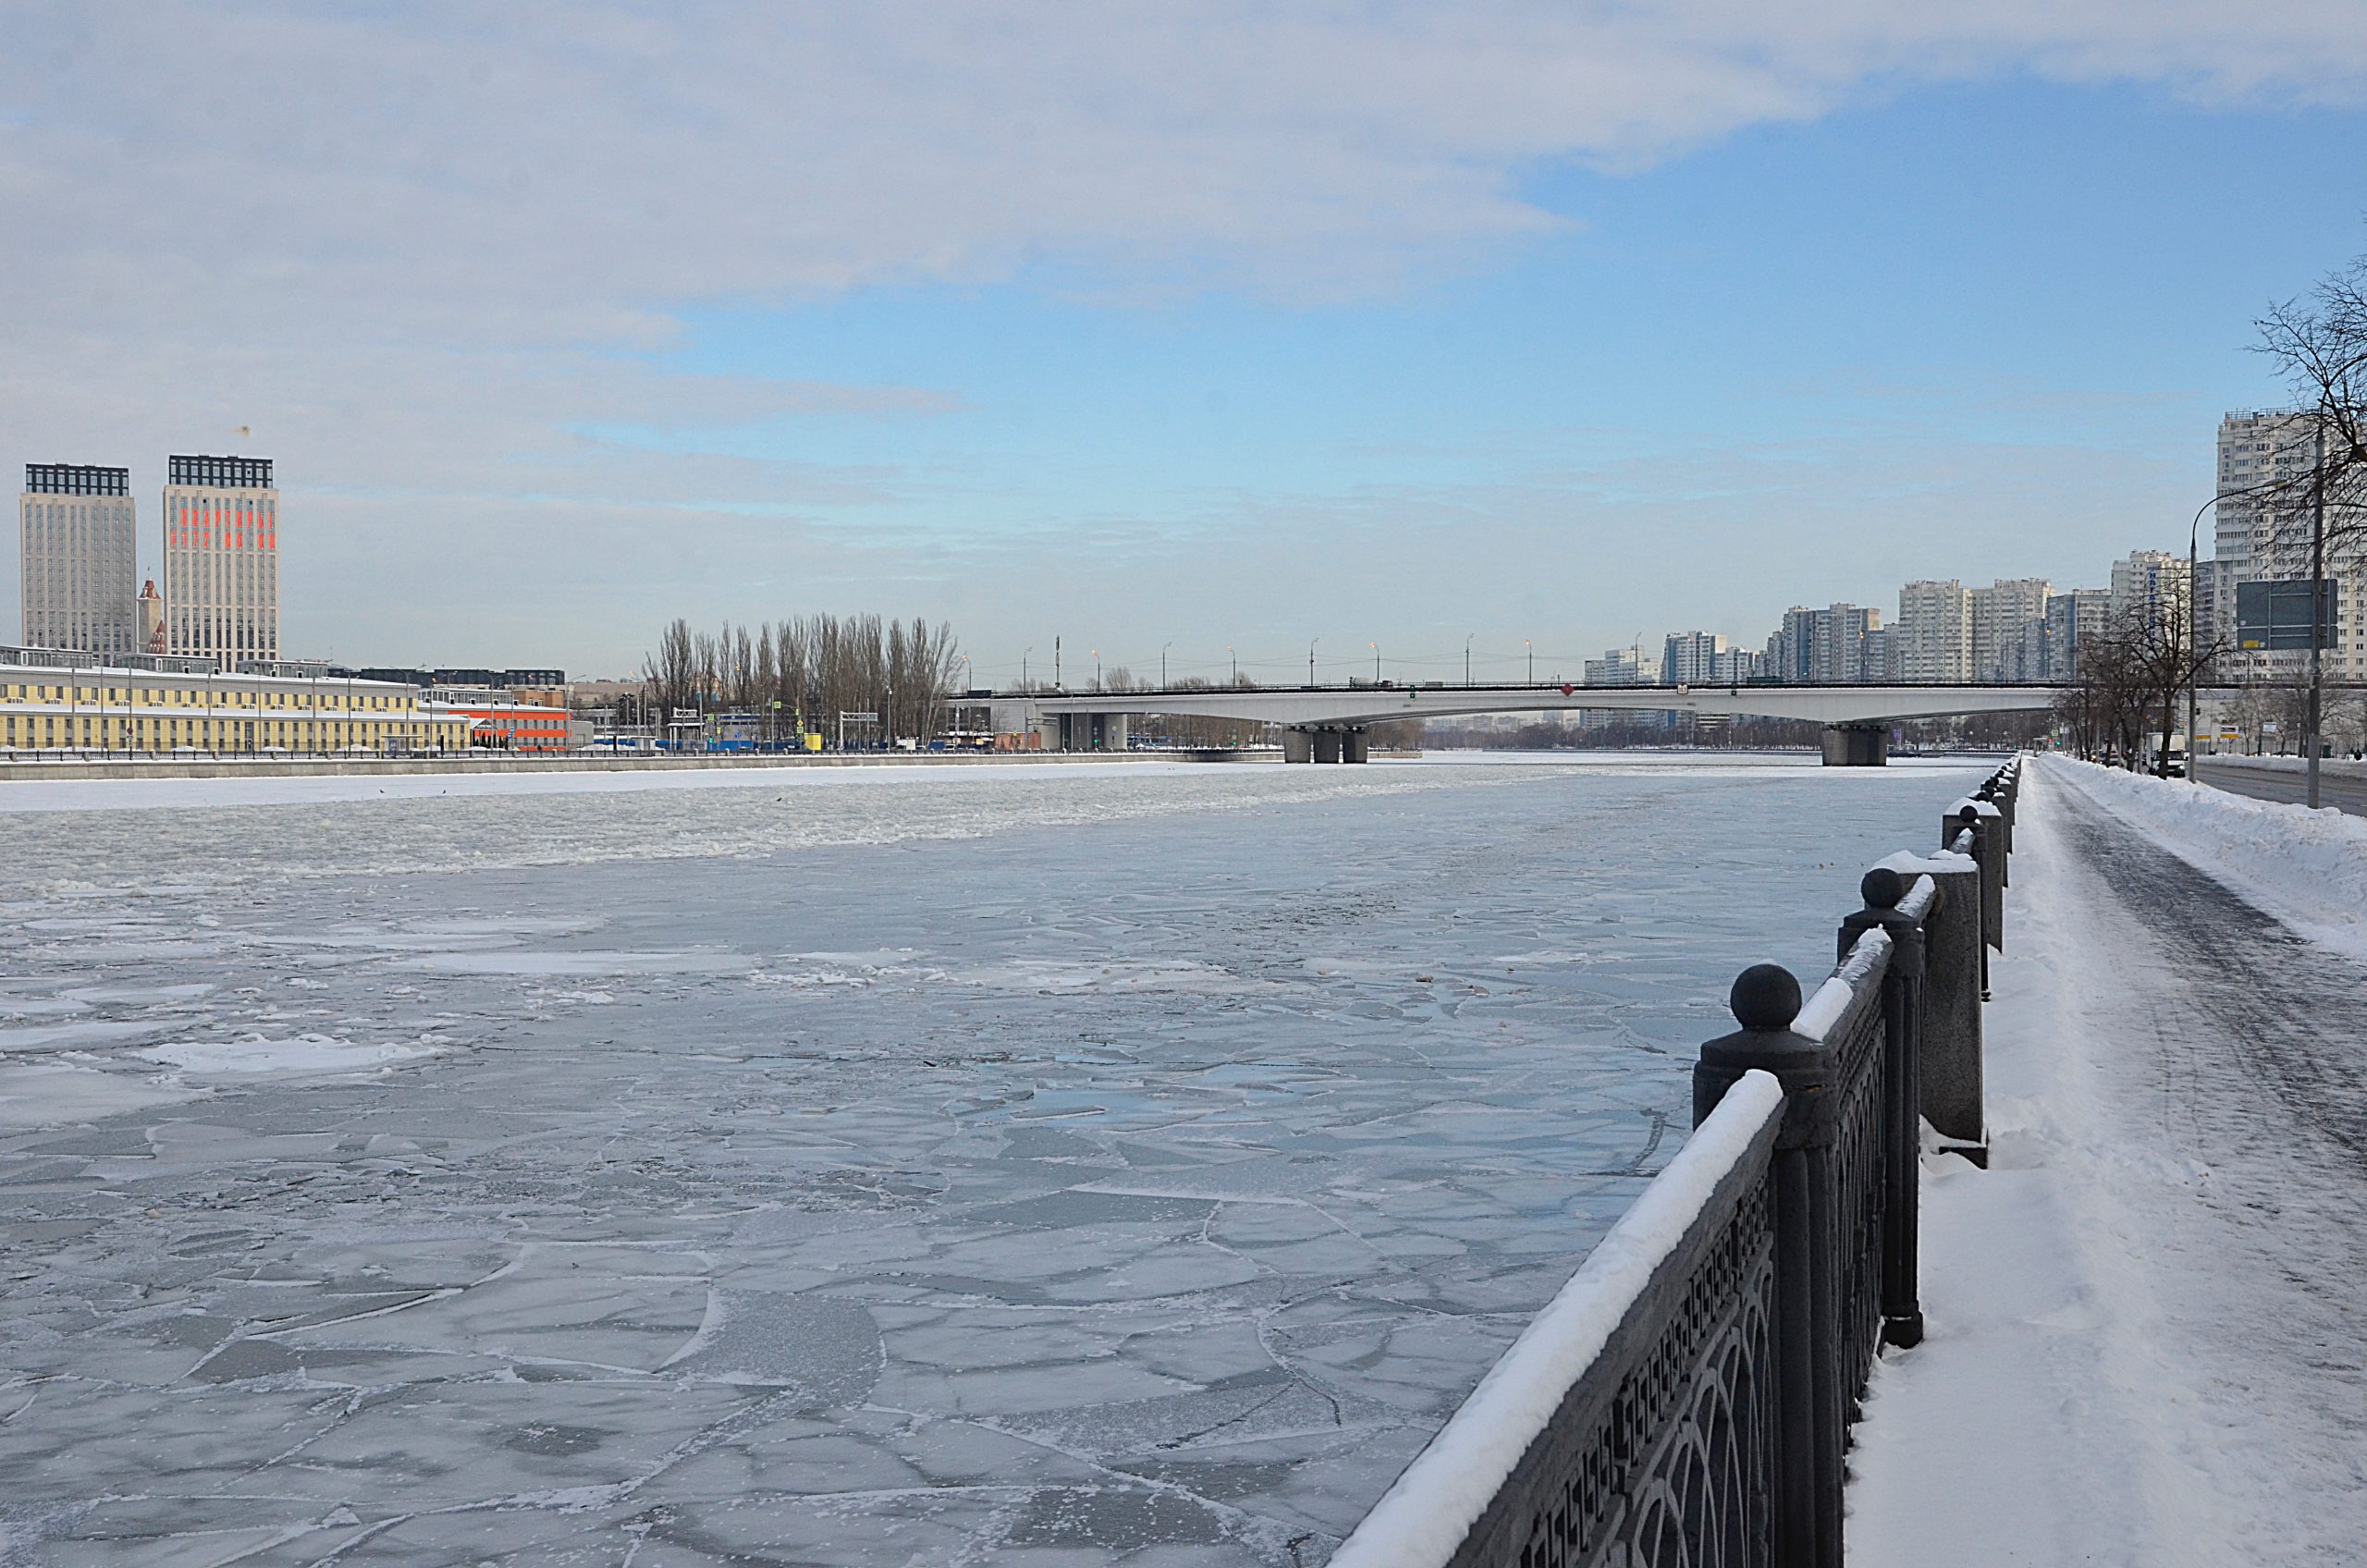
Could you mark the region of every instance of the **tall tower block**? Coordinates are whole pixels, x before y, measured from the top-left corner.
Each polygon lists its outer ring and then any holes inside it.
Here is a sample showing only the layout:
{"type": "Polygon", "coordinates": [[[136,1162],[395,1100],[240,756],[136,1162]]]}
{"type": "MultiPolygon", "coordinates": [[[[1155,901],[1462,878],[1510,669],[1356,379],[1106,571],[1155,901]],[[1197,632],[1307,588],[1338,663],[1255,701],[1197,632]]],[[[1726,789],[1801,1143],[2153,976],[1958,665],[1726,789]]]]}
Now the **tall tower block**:
{"type": "Polygon", "coordinates": [[[68,464],[28,464],[20,508],[22,640],[29,645],[80,649],[109,656],[139,651],[136,608],[136,521],[128,468],[68,464]]]}
{"type": "Polygon", "coordinates": [[[276,660],[281,655],[277,542],[277,494],[270,459],[176,454],[168,459],[168,482],[165,491],[163,594],[168,650],[175,655],[214,657],[227,670],[250,660],[276,660]]]}

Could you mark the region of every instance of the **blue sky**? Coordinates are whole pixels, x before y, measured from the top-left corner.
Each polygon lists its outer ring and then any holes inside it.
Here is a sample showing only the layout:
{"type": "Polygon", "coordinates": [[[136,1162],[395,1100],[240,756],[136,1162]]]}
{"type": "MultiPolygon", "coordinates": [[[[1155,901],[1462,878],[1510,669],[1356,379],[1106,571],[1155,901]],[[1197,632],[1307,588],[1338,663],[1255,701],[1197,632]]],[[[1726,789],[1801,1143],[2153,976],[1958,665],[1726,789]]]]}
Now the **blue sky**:
{"type": "Polygon", "coordinates": [[[890,43],[803,14],[716,44],[746,72],[669,59],[645,16],[606,9],[569,51],[530,24],[453,48],[434,7],[389,6],[364,24],[297,6],[248,6],[222,48],[285,52],[294,96],[284,136],[90,101],[89,91],[141,99],[192,44],[161,6],[146,38],[94,42],[47,11],[16,24],[66,66],[44,84],[0,67],[0,192],[31,211],[46,180],[98,192],[135,231],[190,179],[247,168],[251,197],[218,214],[240,242],[36,257],[0,288],[18,368],[0,374],[0,459],[129,461],[151,496],[166,450],[250,448],[281,459],[289,645],[350,658],[631,668],[662,622],[862,609],[951,619],[986,680],[1054,640],[1137,669],[1222,670],[1230,643],[1251,668],[1302,675],[1311,637],[1331,666],[1459,671],[1466,639],[1501,674],[1536,646],[1542,674],[1627,640],[1699,625],[1755,644],[1788,604],[1849,598],[1890,610],[1904,578],[2038,575],[2091,585],[2130,547],[2182,547],[2220,412],[2279,395],[2247,344],[2254,313],[2367,248],[2367,42],[2307,5],[2263,6],[2245,40],[2117,6],[1927,38],[1896,18],[1842,6],[1796,38],[1674,6],[1645,33],[1502,0],[1498,35],[1441,36],[1379,6],[1275,52],[1116,24],[1049,66],[1023,43],[1045,17],[1013,10],[1007,57],[963,37],[930,49],[931,7],[890,43]],[[602,101],[567,73],[632,85],[627,103],[554,128],[546,104],[602,101]],[[407,108],[428,77],[463,84],[446,129],[407,108]]]}
{"type": "MultiPolygon", "coordinates": [[[[1793,598],[1846,594],[1889,608],[1901,573],[2103,582],[2105,562],[2130,548],[2182,546],[2186,492],[2208,498],[2212,432],[2223,410],[2278,396],[2249,344],[2252,315],[2367,244],[2367,184],[2356,159],[2367,125],[2358,113],[2202,110],[2139,89],[2079,89],[2023,80],[1912,92],[1807,124],[1756,128],[1671,163],[1626,174],[1553,165],[1527,172],[1525,196],[1567,226],[1486,265],[1416,281],[1386,299],[1306,305],[1233,293],[1119,300],[1053,268],[987,288],[878,288],[791,307],[692,310],[667,365],[697,372],[934,387],[958,406],[923,418],[803,418],[732,430],[604,432],[612,440],[940,476],[900,502],[812,515],[824,527],[905,532],[951,551],[1033,537],[1057,551],[1074,539],[1154,528],[1225,550],[1246,506],[1411,490],[1409,527],[1486,528],[1434,497],[1515,482],[1564,488],[1568,550],[1581,558],[1626,528],[1629,502],[1678,530],[1692,499],[1702,546],[1773,527],[1786,550],[1834,557],[1780,582],[1723,581],[1714,562],[1673,551],[1662,570],[1701,574],[1699,589],[1623,582],[1576,614],[1552,614],[1522,585],[1404,583],[1404,603],[1255,617],[1226,637],[1279,667],[1318,632],[1358,664],[1369,632],[1457,664],[1465,628],[1505,658],[1540,633],[1564,656],[1698,621],[1755,642],[1793,598]],[[2033,449],[2103,471],[2058,499],[1978,471],[1978,454],[2033,449]],[[1974,469],[1870,475],[1849,448],[1899,441],[1973,458],[1974,469]],[[1631,588],[1644,590],[1632,616],[1603,618],[1631,588]],[[1491,604],[1527,602],[1529,618],[1490,615],[1491,604]]],[[[1045,644],[1062,621],[1141,666],[1169,625],[1140,601],[1110,616],[1073,603],[1042,623],[1045,644]]],[[[1223,665],[1219,639],[1202,632],[1182,663],[1223,665]]]]}

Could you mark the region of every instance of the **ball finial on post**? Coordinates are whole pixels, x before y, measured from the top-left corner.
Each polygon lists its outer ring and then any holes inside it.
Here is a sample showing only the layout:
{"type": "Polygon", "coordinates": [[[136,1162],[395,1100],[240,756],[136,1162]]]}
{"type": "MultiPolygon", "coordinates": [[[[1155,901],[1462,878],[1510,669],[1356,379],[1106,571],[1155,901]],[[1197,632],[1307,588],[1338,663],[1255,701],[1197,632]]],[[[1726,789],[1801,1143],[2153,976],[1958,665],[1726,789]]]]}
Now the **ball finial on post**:
{"type": "Polygon", "coordinates": [[[1905,896],[1907,889],[1906,880],[1896,870],[1884,866],[1877,866],[1867,873],[1861,880],[1860,894],[1866,907],[1871,909],[1895,909],[1905,896]]]}
{"type": "Polygon", "coordinates": [[[1730,1010],[1738,1023],[1748,1030],[1779,1030],[1787,1028],[1798,1015],[1803,1002],[1798,980],[1786,969],[1777,964],[1759,964],[1744,970],[1734,982],[1729,999],[1730,1010]]]}

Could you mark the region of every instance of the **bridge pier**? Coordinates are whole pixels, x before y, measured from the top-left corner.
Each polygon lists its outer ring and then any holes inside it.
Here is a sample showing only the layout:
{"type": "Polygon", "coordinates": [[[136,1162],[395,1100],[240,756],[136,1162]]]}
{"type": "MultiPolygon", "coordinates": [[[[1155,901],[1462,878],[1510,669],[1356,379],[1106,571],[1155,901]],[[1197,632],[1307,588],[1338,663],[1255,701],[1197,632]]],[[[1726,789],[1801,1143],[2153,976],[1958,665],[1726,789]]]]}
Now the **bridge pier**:
{"type": "Polygon", "coordinates": [[[1369,754],[1368,731],[1363,727],[1284,729],[1280,731],[1285,764],[1310,763],[1339,764],[1367,764],[1369,754]]]}
{"type": "Polygon", "coordinates": [[[1128,749],[1129,715],[1122,713],[1064,713],[1054,716],[1058,725],[1057,746],[1061,751],[1122,752],[1128,749]]]}
{"type": "Polygon", "coordinates": [[[1887,765],[1889,728],[1886,724],[1828,725],[1822,731],[1822,762],[1825,766],[1879,767],[1887,765]]]}

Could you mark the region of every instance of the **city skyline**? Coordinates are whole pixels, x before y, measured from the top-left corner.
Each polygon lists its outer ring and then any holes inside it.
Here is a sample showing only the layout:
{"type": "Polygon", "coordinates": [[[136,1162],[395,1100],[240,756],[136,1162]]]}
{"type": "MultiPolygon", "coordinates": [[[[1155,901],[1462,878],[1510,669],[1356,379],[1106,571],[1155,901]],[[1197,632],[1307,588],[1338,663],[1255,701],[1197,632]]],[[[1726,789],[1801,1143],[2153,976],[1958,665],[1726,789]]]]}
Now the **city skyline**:
{"type": "MultiPolygon", "coordinates": [[[[289,475],[287,651],[375,664],[533,661],[622,674],[668,621],[907,607],[953,621],[984,680],[1009,680],[1058,635],[1112,662],[1208,675],[1224,668],[1356,669],[1375,643],[1407,669],[1515,671],[1533,648],[1576,665],[1655,626],[1699,625],[1752,642],[1793,602],[1878,601],[1901,582],[2017,571],[2062,582],[2169,536],[2213,485],[2208,433],[2226,409],[2279,402],[2268,367],[2246,352],[2251,317],[2361,248],[2355,168],[2367,43],[2308,6],[2264,6],[2234,26],[2072,7],[2042,20],[1687,18],[1502,6],[1451,30],[1374,11],[1289,25],[1226,9],[1169,30],[1111,15],[1048,50],[1048,15],[1014,7],[963,30],[936,15],[713,14],[704,27],[592,8],[567,51],[530,20],[448,30],[411,6],[336,19],[156,6],[99,36],[43,6],[0,20],[0,153],[25,211],[124,213],[138,223],[16,226],[0,240],[0,459],[39,463],[179,450],[271,451],[289,475]],[[282,84],[268,135],[171,84],[251,71],[282,84]],[[171,222],[190,190],[214,191],[213,222],[171,222]],[[861,182],[837,178],[828,147],[860,148],[861,182]]],[[[133,493],[157,495],[162,462],[141,459],[133,493]]]]}

